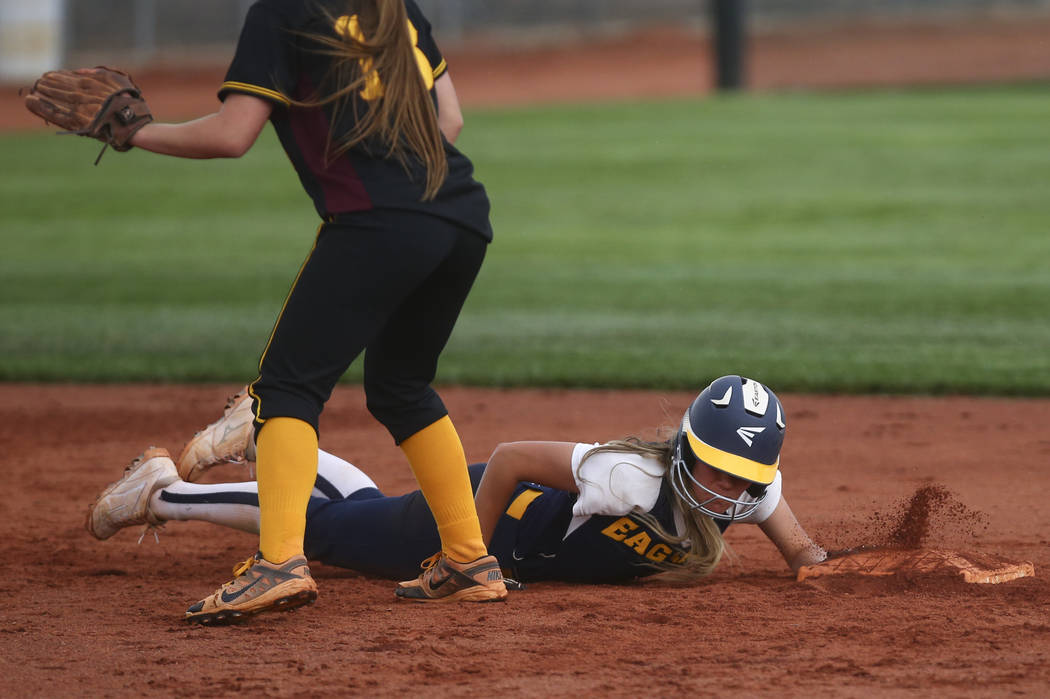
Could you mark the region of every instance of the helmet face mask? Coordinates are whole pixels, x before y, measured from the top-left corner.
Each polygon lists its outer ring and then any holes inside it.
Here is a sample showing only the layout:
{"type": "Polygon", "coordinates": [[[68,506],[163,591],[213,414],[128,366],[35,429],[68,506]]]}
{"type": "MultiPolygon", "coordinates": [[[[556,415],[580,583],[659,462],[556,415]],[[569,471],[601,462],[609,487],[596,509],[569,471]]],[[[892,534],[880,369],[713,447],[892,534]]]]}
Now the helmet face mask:
{"type": "Polygon", "coordinates": [[[747,517],[760,505],[765,496],[765,487],[775,480],[785,428],[782,408],[775,394],[758,382],[737,376],[726,376],[715,380],[694,401],[684,416],[676,437],[669,478],[673,490],[690,508],[718,520],[733,521],[747,517]],[[694,470],[699,463],[750,483],[745,491],[734,497],[716,492],[696,478],[694,470]]]}
{"type": "Polygon", "coordinates": [[[717,493],[696,479],[693,473],[695,465],[702,462],[698,459],[681,436],[676,441],[670,477],[672,488],[691,508],[717,520],[732,521],[744,518],[753,512],[761,503],[765,495],[764,490],[756,497],[750,495],[750,486],[737,498],[717,493]],[[700,500],[696,497],[694,488],[698,489],[708,496],[700,500]],[[721,503],[725,503],[725,507],[717,507],[721,503]],[[712,505],[719,509],[711,509],[712,505]]]}

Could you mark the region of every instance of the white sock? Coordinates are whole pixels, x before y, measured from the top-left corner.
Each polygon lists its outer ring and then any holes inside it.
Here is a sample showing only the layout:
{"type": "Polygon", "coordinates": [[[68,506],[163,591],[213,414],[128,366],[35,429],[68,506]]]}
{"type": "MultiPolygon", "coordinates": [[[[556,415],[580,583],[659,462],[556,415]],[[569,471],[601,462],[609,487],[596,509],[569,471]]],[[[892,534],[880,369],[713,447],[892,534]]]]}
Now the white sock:
{"type": "Polygon", "coordinates": [[[348,462],[322,450],[318,450],[318,478],[314,491],[315,496],[332,498],[332,492],[325,493],[322,489],[326,489],[326,483],[336,490],[340,497],[344,498],[363,488],[377,488],[376,483],[362,471],[348,462]]]}
{"type": "Polygon", "coordinates": [[[259,512],[256,482],[207,484],[188,483],[180,480],[155,492],[151,497],[149,505],[150,512],[161,520],[205,521],[251,533],[259,534],[259,512]]]}
{"type": "MultiPolygon", "coordinates": [[[[152,514],[164,521],[204,521],[252,533],[259,533],[259,515],[257,482],[205,484],[189,483],[179,480],[151,495],[149,509],[152,514]]],[[[319,449],[318,460],[318,478],[311,496],[323,498],[346,497],[363,488],[377,488],[375,482],[359,469],[348,462],[319,449]]]]}

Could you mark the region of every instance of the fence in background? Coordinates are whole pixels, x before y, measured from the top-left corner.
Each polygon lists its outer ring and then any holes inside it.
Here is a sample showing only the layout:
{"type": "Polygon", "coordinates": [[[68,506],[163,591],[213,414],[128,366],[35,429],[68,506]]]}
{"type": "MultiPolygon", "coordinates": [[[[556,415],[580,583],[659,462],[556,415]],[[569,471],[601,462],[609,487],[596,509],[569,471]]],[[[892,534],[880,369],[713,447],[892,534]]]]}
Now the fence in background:
{"type": "MultiPolygon", "coordinates": [[[[584,34],[623,31],[640,24],[658,25],[685,24],[703,29],[709,26],[712,3],[708,0],[504,0],[498,3],[487,0],[417,0],[444,36],[455,39],[493,33],[530,38],[548,31],[558,35],[568,33],[584,34]]],[[[817,21],[908,21],[1027,14],[1050,15],[1050,0],[743,0],[752,23],[760,27],[767,27],[817,21]]]]}
{"type": "MultiPolygon", "coordinates": [[[[56,64],[71,64],[102,56],[121,65],[146,62],[171,55],[208,61],[228,56],[251,0],[0,0],[0,78],[22,71],[33,75],[56,64]],[[31,5],[44,11],[26,12],[31,5]]],[[[627,32],[636,27],[671,24],[708,32],[712,5],[710,0],[455,0],[418,0],[447,46],[481,37],[497,37],[502,41],[554,41],[627,32]]],[[[746,3],[749,27],[760,29],[803,23],[873,21],[906,22],[995,17],[1037,16],[1050,17],[1050,0],[741,0],[746,3]]]]}

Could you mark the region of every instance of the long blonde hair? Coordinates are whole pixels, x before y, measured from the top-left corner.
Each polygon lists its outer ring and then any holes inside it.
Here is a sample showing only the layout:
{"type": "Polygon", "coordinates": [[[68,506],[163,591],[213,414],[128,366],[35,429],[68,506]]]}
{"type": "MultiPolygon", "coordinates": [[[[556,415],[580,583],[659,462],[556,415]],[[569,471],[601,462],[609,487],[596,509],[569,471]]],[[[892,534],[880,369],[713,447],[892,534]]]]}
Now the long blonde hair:
{"type": "MultiPolygon", "coordinates": [[[[712,518],[689,507],[675,492],[673,488],[669,488],[675,512],[682,515],[686,531],[680,536],[665,529],[653,515],[636,507],[631,514],[667,541],[680,545],[688,544],[688,553],[684,561],[677,563],[665,560],[646,563],[662,570],[662,578],[675,581],[688,581],[711,575],[727,549],[720,531],[712,518]]],[[[581,458],[581,463],[594,454],[609,452],[635,454],[658,461],[665,466],[665,481],[669,478],[674,448],[673,438],[658,442],[648,442],[635,437],[629,437],[621,440],[614,440],[590,450],[581,458]]]]}
{"type": "Polygon", "coordinates": [[[335,35],[307,33],[302,35],[319,45],[318,52],[331,57],[332,65],[323,88],[326,92],[305,101],[292,100],[293,105],[307,107],[333,105],[332,128],[328,137],[328,157],[333,158],[375,136],[387,147],[386,157],[397,159],[407,168],[407,157],[411,152],[427,169],[423,200],[433,199],[443,183],[448,171],[447,159],[434,105],[422,76],[408,29],[409,22],[403,0],[349,0],[344,15],[336,17],[327,8],[321,8],[324,18],[335,31],[335,35]],[[361,116],[346,133],[333,133],[339,118],[348,108],[361,116]]]}

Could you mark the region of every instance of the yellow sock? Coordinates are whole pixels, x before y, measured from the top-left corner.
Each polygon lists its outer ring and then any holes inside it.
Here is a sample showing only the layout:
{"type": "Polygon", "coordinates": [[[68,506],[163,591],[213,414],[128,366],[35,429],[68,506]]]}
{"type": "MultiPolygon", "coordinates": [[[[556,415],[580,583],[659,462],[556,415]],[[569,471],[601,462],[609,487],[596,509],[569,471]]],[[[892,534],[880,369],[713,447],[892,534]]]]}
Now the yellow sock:
{"type": "Polygon", "coordinates": [[[305,532],[306,508],[316,479],[318,451],[317,435],[312,426],[296,418],[279,417],[267,419],[260,431],[256,443],[257,458],[256,467],[260,513],[260,550],[265,559],[274,563],[281,563],[293,556],[303,554],[303,540],[305,532]]]}
{"type": "Polygon", "coordinates": [[[462,444],[450,418],[446,416],[406,439],[400,445],[409,460],[412,470],[436,521],[444,553],[455,561],[468,562],[487,554],[478,519],[462,444]]]}

